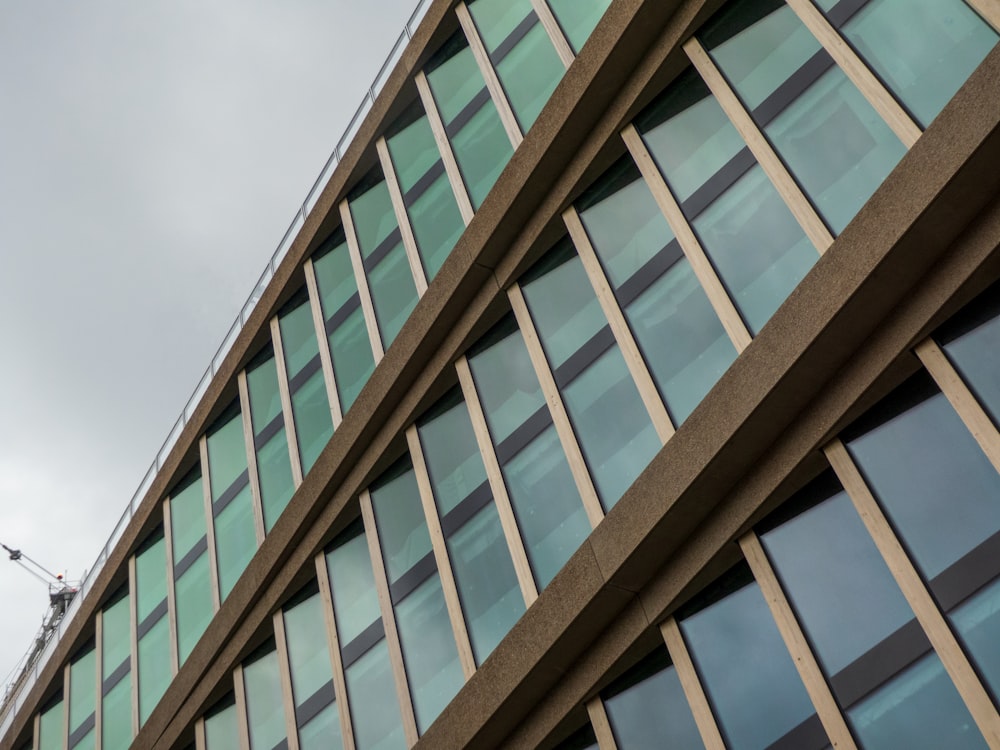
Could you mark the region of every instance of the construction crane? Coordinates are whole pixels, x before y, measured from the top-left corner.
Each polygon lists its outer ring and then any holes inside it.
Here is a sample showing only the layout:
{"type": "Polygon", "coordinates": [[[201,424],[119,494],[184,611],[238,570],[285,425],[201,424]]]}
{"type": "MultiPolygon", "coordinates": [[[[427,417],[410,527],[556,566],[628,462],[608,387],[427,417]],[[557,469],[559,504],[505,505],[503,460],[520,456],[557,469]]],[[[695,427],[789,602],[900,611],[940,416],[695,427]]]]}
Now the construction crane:
{"type": "Polygon", "coordinates": [[[62,575],[53,573],[18,549],[13,549],[0,541],[0,545],[8,554],[10,559],[48,587],[49,596],[49,606],[43,618],[42,624],[27,654],[20,660],[11,673],[13,677],[6,686],[0,705],[0,719],[5,714],[9,707],[10,700],[30,673],[62,620],[71,602],[78,592],[78,585],[67,582],[62,575]]]}

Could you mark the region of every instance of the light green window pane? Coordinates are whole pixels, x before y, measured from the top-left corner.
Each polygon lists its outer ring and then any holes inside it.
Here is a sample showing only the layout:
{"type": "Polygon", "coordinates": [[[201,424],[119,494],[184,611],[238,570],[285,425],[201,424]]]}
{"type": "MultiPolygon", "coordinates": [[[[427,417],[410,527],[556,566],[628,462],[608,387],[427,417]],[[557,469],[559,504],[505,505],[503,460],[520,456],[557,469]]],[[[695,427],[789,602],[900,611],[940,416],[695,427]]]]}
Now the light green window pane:
{"type": "Polygon", "coordinates": [[[132,738],[131,681],[131,674],[126,674],[102,699],[102,750],[126,750],[130,745],[132,738]]]}
{"type": "Polygon", "coordinates": [[[405,195],[441,158],[426,116],[422,114],[417,119],[386,140],[401,190],[405,195]]]}
{"type": "Polygon", "coordinates": [[[460,401],[446,411],[419,426],[418,430],[439,514],[443,517],[487,480],[487,476],[478,449],[469,414],[464,403],[460,401]]]}
{"type": "Polygon", "coordinates": [[[418,301],[417,291],[406,253],[401,242],[398,242],[368,275],[374,309],[386,350],[390,346],[418,301]]]}
{"type": "Polygon", "coordinates": [[[206,518],[204,492],[199,471],[185,481],[181,489],[176,489],[170,499],[171,539],[174,564],[179,563],[183,558],[206,534],[206,518]]]}
{"type": "Polygon", "coordinates": [[[138,673],[139,717],[140,727],[145,723],[168,687],[172,677],[169,639],[170,637],[168,617],[164,616],[150,629],[138,643],[138,673]]]}
{"type": "Polygon", "coordinates": [[[385,639],[383,638],[346,670],[346,683],[357,750],[403,750],[407,747],[385,639]]]}
{"type": "Polygon", "coordinates": [[[342,410],[346,414],[368,380],[374,369],[374,358],[371,346],[371,341],[366,326],[362,309],[358,307],[350,315],[329,337],[336,383],[342,410]]]}
{"type": "Polygon", "coordinates": [[[281,315],[279,319],[280,332],[287,374],[290,381],[318,354],[318,347],[310,303],[306,301],[281,315]]]}
{"type": "Polygon", "coordinates": [[[296,706],[300,706],[332,680],[331,661],[327,644],[325,624],[321,598],[318,592],[308,598],[283,612],[294,700],[296,706]]]}
{"type": "Polygon", "coordinates": [[[213,617],[213,602],[211,588],[209,555],[203,553],[175,582],[175,597],[179,658],[181,665],[185,662],[213,617]]]}
{"type": "Polygon", "coordinates": [[[206,750],[240,750],[238,722],[238,718],[235,705],[230,705],[206,718],[205,724],[206,742],[206,750]]]}
{"type": "Polygon", "coordinates": [[[332,418],[327,400],[326,389],[322,369],[318,369],[292,396],[292,408],[303,473],[307,473],[311,468],[333,434],[332,418]]]}
{"type": "Polygon", "coordinates": [[[210,434],[207,439],[210,481],[213,500],[219,498],[247,468],[246,446],[241,416],[237,413],[234,417],[210,434]]]}
{"type": "Polygon", "coordinates": [[[360,533],[341,543],[326,555],[340,645],[342,649],[380,617],[379,606],[368,548],[364,534],[360,533]]]}
{"type": "Polygon", "coordinates": [[[338,709],[335,702],[324,708],[304,726],[298,729],[300,750],[340,750],[343,746],[343,742],[338,709]]]}
{"type": "Polygon", "coordinates": [[[278,385],[277,371],[274,358],[272,356],[247,372],[247,381],[251,414],[254,432],[256,435],[281,413],[281,403],[278,385]]]}
{"type": "Polygon", "coordinates": [[[128,594],[103,610],[102,635],[102,674],[104,678],[108,677],[124,662],[130,658],[131,630],[129,598],[128,594]]]}
{"type": "Polygon", "coordinates": [[[257,543],[250,487],[246,485],[238,494],[215,518],[216,555],[219,569],[219,582],[222,600],[227,597],[256,551],[257,543]]]}
{"type": "Polygon", "coordinates": [[[93,750],[96,746],[96,732],[92,727],[88,732],[73,745],[73,750],[93,750]]]}
{"type": "Polygon", "coordinates": [[[407,209],[422,261],[429,281],[434,278],[463,232],[465,225],[457,205],[448,176],[443,174],[407,209]]]}
{"type": "Polygon", "coordinates": [[[508,162],[513,153],[513,148],[492,101],[487,101],[452,140],[453,150],[474,207],[478,209],[508,162]]]}
{"type": "Polygon", "coordinates": [[[530,0],[476,0],[467,4],[476,25],[477,29],[487,50],[492,53],[515,29],[528,15],[534,13],[530,0]]]}
{"type": "Polygon", "coordinates": [[[372,502],[388,579],[391,585],[417,563],[432,551],[431,544],[414,471],[408,467],[405,471],[387,482],[371,490],[372,502]]]}
{"type": "Polygon", "coordinates": [[[167,596],[166,581],[166,557],[165,542],[161,532],[156,532],[159,536],[155,541],[136,556],[136,585],[137,607],[137,623],[141,624],[145,619],[167,596]]]}
{"type": "Polygon", "coordinates": [[[450,621],[438,574],[434,574],[420,585],[401,602],[395,606],[400,642],[419,732],[423,733],[460,689],[464,680],[450,621]]]}
{"type": "Polygon", "coordinates": [[[65,743],[64,704],[61,700],[41,714],[38,743],[39,750],[63,750],[65,743]]]}
{"type": "Polygon", "coordinates": [[[346,241],[342,241],[329,252],[315,260],[313,264],[324,317],[328,319],[342,307],[358,291],[357,284],[346,241]]]}
{"type": "Polygon", "coordinates": [[[575,52],[579,53],[585,43],[610,4],[611,0],[548,0],[548,4],[568,39],[575,52]]]}
{"type": "Polygon", "coordinates": [[[485,82],[475,61],[473,54],[462,37],[460,42],[454,38],[450,44],[462,44],[448,59],[426,74],[428,81],[443,121],[447,126],[462,111],[485,86],[485,82]]]}
{"type": "Polygon", "coordinates": [[[396,221],[388,188],[384,179],[348,203],[363,258],[369,257],[378,247],[398,226],[396,221]]]}
{"type": "Polygon", "coordinates": [[[497,74],[506,92],[511,106],[523,131],[527,131],[534,122],[564,74],[565,68],[543,26],[536,22],[534,26],[500,62],[497,66],[497,74]]]}
{"type": "Polygon", "coordinates": [[[294,489],[288,446],[284,429],[280,429],[257,453],[257,465],[265,530],[270,531],[293,495],[294,489]]]}
{"type": "Polygon", "coordinates": [[[273,650],[243,667],[243,674],[246,696],[247,718],[251,750],[272,750],[280,742],[286,738],[285,720],[277,654],[273,650]]]}
{"type": "Polygon", "coordinates": [[[996,44],[998,35],[961,0],[871,0],[842,27],[842,31],[862,57],[926,128],[996,44]]]}
{"type": "Polygon", "coordinates": [[[475,658],[479,665],[484,661],[526,610],[511,558],[495,506],[491,502],[446,541],[450,556],[475,658]]]}
{"type": "Polygon", "coordinates": [[[94,714],[96,705],[95,696],[95,689],[97,680],[96,669],[96,652],[92,647],[88,652],[74,661],[70,666],[69,709],[69,731],[72,735],[86,720],[94,714]]]}

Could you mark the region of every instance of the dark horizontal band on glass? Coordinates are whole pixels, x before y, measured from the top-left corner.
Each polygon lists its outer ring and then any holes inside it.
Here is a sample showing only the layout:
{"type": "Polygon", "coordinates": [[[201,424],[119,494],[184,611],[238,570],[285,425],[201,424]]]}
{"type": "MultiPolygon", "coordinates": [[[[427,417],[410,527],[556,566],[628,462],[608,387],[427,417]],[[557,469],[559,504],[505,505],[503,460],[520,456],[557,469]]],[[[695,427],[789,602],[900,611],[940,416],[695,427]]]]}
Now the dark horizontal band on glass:
{"type": "Polygon", "coordinates": [[[749,149],[745,146],[682,203],[681,208],[682,212],[689,221],[693,221],[709,206],[755,165],[756,161],[749,149]]]}
{"type": "Polygon", "coordinates": [[[458,531],[484,507],[493,500],[492,491],[488,481],[486,479],[441,519],[441,523],[443,535],[447,538],[458,531]]]}
{"type": "Polygon", "coordinates": [[[137,629],[137,640],[141,640],[159,621],[163,617],[167,614],[168,607],[166,598],[164,598],[139,625],[137,629]]]}
{"type": "Polygon", "coordinates": [[[445,168],[442,160],[438,159],[412,187],[407,191],[403,197],[403,201],[406,208],[410,208],[436,181],[439,177],[445,173],[445,168]]]}
{"type": "Polygon", "coordinates": [[[610,325],[606,324],[561,365],[555,370],[553,374],[557,387],[561,390],[567,386],[616,343],[610,325]]]}
{"type": "Polygon", "coordinates": [[[675,238],[668,243],[615,290],[615,296],[621,307],[625,308],[633,302],[675,264],[684,256],[679,244],[675,238]]]}
{"type": "Polygon", "coordinates": [[[350,316],[356,310],[361,307],[360,297],[359,292],[355,291],[340,307],[335,313],[328,318],[325,325],[325,329],[328,336],[333,334],[350,316]]]}
{"type": "Polygon", "coordinates": [[[931,651],[931,644],[916,619],[910,621],[875,645],[847,666],[831,677],[831,687],[841,706],[849,708],[883,685],[902,671],[931,651]]]}
{"type": "Polygon", "coordinates": [[[538,17],[532,9],[528,14],[489,55],[490,62],[495,69],[538,22],[538,17]]]}
{"type": "Polygon", "coordinates": [[[321,360],[318,351],[289,382],[289,390],[290,394],[294,394],[307,383],[314,374],[321,369],[321,360]]]}
{"type": "Polygon", "coordinates": [[[86,737],[95,726],[96,720],[96,713],[92,712],[83,722],[82,724],[70,733],[68,740],[68,750],[72,750],[77,744],[86,737]]]}
{"type": "Polygon", "coordinates": [[[753,110],[752,115],[759,127],[764,128],[812,85],[828,70],[834,66],[833,60],[824,49],[820,49],[801,66],[771,94],[753,110]]]}
{"type": "Polygon", "coordinates": [[[207,551],[207,534],[201,537],[181,559],[181,560],[174,565],[174,574],[175,580],[181,578],[188,569],[200,558],[203,553],[207,551]]]}
{"type": "Polygon", "coordinates": [[[830,746],[830,742],[818,716],[815,713],[792,729],[783,736],[768,746],[767,750],[821,750],[830,746]]]}
{"type": "Polygon", "coordinates": [[[288,750],[288,743],[287,738],[282,738],[271,750],[288,750]]]}
{"type": "MultiPolygon", "coordinates": [[[[284,419],[283,415],[280,411],[254,438],[255,451],[259,451],[277,434],[284,428],[284,419]]],[[[318,353],[315,359],[319,359],[318,353]]]]}
{"type": "Polygon", "coordinates": [[[301,729],[305,726],[320,713],[324,709],[335,701],[335,691],[332,679],[328,681],[296,708],[296,726],[301,729]]]}
{"type": "Polygon", "coordinates": [[[1000,531],[980,544],[946,569],[930,582],[930,588],[942,609],[948,612],[976,593],[980,589],[1000,576],[1000,531]]]}
{"type": "Polygon", "coordinates": [[[378,245],[363,261],[363,265],[367,273],[371,273],[401,241],[401,232],[397,225],[378,245]]]}
{"type": "Polygon", "coordinates": [[[213,504],[213,516],[218,517],[235,498],[249,483],[249,478],[248,469],[244,469],[241,473],[213,504]]]}
{"type": "Polygon", "coordinates": [[[432,551],[427,553],[398,579],[389,585],[391,602],[395,606],[432,575],[437,572],[436,562],[432,551]]]}
{"type": "Polygon", "coordinates": [[[500,464],[504,465],[513,458],[549,426],[553,422],[548,407],[544,404],[496,447],[497,458],[500,464]]]}
{"type": "Polygon", "coordinates": [[[126,657],[102,682],[102,696],[106,696],[130,672],[130,657],[126,657]]]}
{"type": "Polygon", "coordinates": [[[869,0],[842,0],[828,11],[823,12],[834,27],[839,29],[848,21],[860,10],[868,4],[869,0]]]}
{"type": "Polygon", "coordinates": [[[490,99],[490,95],[488,89],[484,86],[456,116],[445,127],[446,133],[449,139],[453,139],[490,99]]]}
{"type": "Polygon", "coordinates": [[[374,646],[383,639],[385,635],[383,621],[379,617],[370,625],[341,649],[343,667],[345,671],[374,646]]]}

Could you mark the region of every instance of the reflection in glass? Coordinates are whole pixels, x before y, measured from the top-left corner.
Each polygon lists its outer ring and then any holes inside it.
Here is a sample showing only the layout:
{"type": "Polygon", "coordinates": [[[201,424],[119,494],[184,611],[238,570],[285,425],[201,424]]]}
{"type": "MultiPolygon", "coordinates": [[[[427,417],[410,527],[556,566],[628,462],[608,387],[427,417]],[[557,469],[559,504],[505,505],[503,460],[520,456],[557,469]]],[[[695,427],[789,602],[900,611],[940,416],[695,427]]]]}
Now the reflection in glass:
{"type": "Polygon", "coordinates": [[[347,669],[346,679],[352,722],[357,750],[404,750],[406,746],[402,725],[395,702],[395,690],[386,643],[384,638],[347,669]]]}
{"type": "Polygon", "coordinates": [[[285,723],[278,659],[273,642],[266,647],[266,652],[243,666],[243,678],[245,687],[247,719],[251,750],[271,750],[286,738],[285,723]]]}
{"type": "Polygon", "coordinates": [[[574,52],[579,53],[584,44],[610,4],[610,0],[548,0],[548,4],[567,38],[574,52]]]}

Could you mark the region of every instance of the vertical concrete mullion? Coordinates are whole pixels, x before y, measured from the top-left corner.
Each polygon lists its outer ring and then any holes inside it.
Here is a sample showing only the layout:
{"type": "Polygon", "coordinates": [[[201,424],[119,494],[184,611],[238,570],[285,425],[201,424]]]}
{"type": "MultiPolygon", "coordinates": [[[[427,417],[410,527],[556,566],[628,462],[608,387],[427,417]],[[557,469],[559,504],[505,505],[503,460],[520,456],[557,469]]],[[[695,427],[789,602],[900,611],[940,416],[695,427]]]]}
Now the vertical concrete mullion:
{"type": "Polygon", "coordinates": [[[702,686],[676,620],[672,617],[660,625],[661,633],[697,726],[706,750],[727,750],[707,697],[702,686]]]}
{"type": "MultiPolygon", "coordinates": [[[[304,271],[318,345],[334,430],[338,429],[343,419],[338,390],[326,326],[313,262],[310,257],[304,264],[304,271]]],[[[286,432],[291,432],[291,404],[289,396],[288,409],[285,416],[286,420],[286,432]]],[[[300,477],[296,484],[302,483],[300,477]]],[[[283,411],[286,404],[283,399],[283,411]]],[[[298,472],[301,474],[301,465],[298,472]]]]}
{"type": "Polygon", "coordinates": [[[241,370],[237,378],[238,384],[241,419],[244,436],[255,529],[258,547],[263,543],[265,536],[265,529],[254,436],[247,380],[246,370],[241,370]]]}
{"type": "Polygon", "coordinates": [[[457,587],[431,484],[429,475],[416,426],[412,424],[406,431],[406,437],[418,487],[440,581],[465,680],[468,681],[476,671],[476,665],[470,638],[457,587]]]}
{"type": "Polygon", "coordinates": [[[355,744],[346,685],[346,676],[342,659],[336,625],[336,615],[334,611],[331,587],[325,554],[321,552],[314,560],[320,594],[323,605],[324,620],[338,712],[344,744],[344,750],[355,750],[355,744]]]}
{"type": "Polygon", "coordinates": [[[286,726],[287,750],[299,750],[295,704],[291,679],[291,671],[282,610],[278,610],[272,616],[276,648],[279,666],[279,675],[286,726]]]}
{"type": "Polygon", "coordinates": [[[469,412],[479,451],[482,458],[501,525],[526,607],[530,607],[538,596],[538,591],[502,473],[491,438],[483,409],[478,395],[467,359],[463,356],[455,364],[464,399],[469,412]]]}
{"type": "Polygon", "coordinates": [[[726,332],[738,352],[742,352],[752,342],[752,336],[699,240],[659,171],[652,157],[634,126],[630,124],[620,133],[646,184],[674,234],[695,275],[726,332]]]}
{"type": "Polygon", "coordinates": [[[965,0],[994,30],[1000,32],[1000,0],[965,0]]]}
{"type": "Polygon", "coordinates": [[[739,544],[766,601],[786,647],[791,655],[796,668],[831,743],[838,750],[856,750],[856,744],[840,708],[836,701],[802,629],[756,534],[752,530],[739,539],[739,544]]]}
{"type": "Polygon", "coordinates": [[[675,428],[654,380],[622,310],[615,297],[605,273],[577,211],[571,207],[562,215],[565,224],[607,320],[660,440],[663,444],[673,436],[675,428]]]}
{"type": "Polygon", "coordinates": [[[286,441],[289,453],[293,482],[296,488],[302,483],[304,477],[299,450],[298,441],[288,375],[285,361],[284,350],[279,320],[276,315],[270,322],[270,328],[276,369],[279,394],[285,426],[286,441]]]}
{"type": "Polygon", "coordinates": [[[376,366],[384,356],[384,351],[367,277],[365,271],[360,247],[355,230],[348,202],[346,199],[340,203],[340,213],[351,260],[356,279],[361,304],[372,348],[376,366]]]}
{"type": "Polygon", "coordinates": [[[32,724],[33,726],[32,739],[32,750],[40,750],[40,729],[41,711],[34,713],[32,724]]]}
{"type": "Polygon", "coordinates": [[[455,12],[497,110],[502,123],[514,149],[519,146],[524,137],[499,78],[491,62],[487,51],[465,2],[459,2],[455,8],[455,12]]]}
{"type": "Polygon", "coordinates": [[[836,439],[824,448],[825,454],[863,521],[917,619],[926,634],[974,720],[990,747],[1000,747],[1000,716],[987,691],[922,579],[853,460],[840,440],[836,439]]]}
{"type": "Polygon", "coordinates": [[[834,238],[813,206],[736,95],[701,44],[694,37],[682,45],[690,60],[731,122],[737,130],[805,233],[820,253],[824,253],[833,242],[834,238]]]}
{"type": "Polygon", "coordinates": [[[596,527],[604,517],[604,511],[571,422],[534,325],[520,287],[516,283],[508,289],[508,297],[535,371],[574,479],[592,528],[596,527]]]}
{"type": "Polygon", "coordinates": [[[131,678],[130,682],[131,692],[130,701],[131,705],[132,735],[133,739],[138,733],[139,729],[139,679],[137,623],[137,610],[136,559],[134,554],[129,557],[128,565],[129,575],[130,640],[130,670],[131,678]]]}
{"type": "Polygon", "coordinates": [[[376,148],[400,232],[404,248],[419,298],[423,296],[427,289],[428,284],[416,240],[406,208],[402,192],[389,151],[386,139],[381,136],[376,142],[376,148]]]}
{"type": "Polygon", "coordinates": [[[164,537],[166,556],[166,580],[168,611],[167,615],[169,633],[171,665],[172,675],[175,676],[179,670],[179,652],[176,599],[175,591],[172,520],[169,497],[163,501],[164,537]]]}
{"type": "Polygon", "coordinates": [[[205,507],[207,545],[210,567],[210,583],[213,602],[213,612],[217,612],[221,605],[221,595],[215,535],[214,512],[212,498],[207,445],[207,435],[203,434],[199,440],[199,445],[203,495],[205,507]]]}
{"type": "Polygon", "coordinates": [[[604,704],[600,696],[596,696],[586,703],[587,710],[598,744],[599,750],[619,750],[606,711],[604,704]]]}
{"type": "Polygon", "coordinates": [[[564,67],[568,69],[573,62],[576,56],[568,40],[546,0],[531,0],[532,6],[539,20],[550,39],[564,67]]]}
{"type": "Polygon", "coordinates": [[[197,719],[194,726],[195,740],[195,750],[207,750],[207,744],[205,730],[205,719],[202,717],[197,719]]]}
{"type": "Polygon", "coordinates": [[[400,641],[390,594],[388,580],[377,531],[371,497],[369,491],[365,490],[360,497],[360,503],[365,530],[366,540],[368,545],[392,670],[401,711],[404,733],[408,747],[415,745],[419,738],[400,641]]]}
{"type": "Polygon", "coordinates": [[[235,705],[237,717],[237,723],[238,739],[241,750],[250,750],[249,728],[249,724],[243,666],[240,664],[235,667],[233,674],[235,705]]]}

